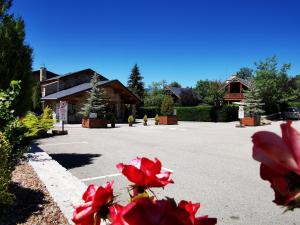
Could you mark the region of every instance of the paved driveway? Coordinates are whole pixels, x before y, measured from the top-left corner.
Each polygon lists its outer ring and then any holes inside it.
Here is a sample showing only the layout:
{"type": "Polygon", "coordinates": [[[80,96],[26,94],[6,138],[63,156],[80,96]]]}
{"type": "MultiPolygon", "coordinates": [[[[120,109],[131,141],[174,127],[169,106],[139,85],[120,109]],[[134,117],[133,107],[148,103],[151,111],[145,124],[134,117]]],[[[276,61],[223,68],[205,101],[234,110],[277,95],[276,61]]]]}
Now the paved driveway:
{"type": "MultiPolygon", "coordinates": [[[[114,129],[84,129],[77,125],[68,126],[69,135],[38,140],[39,147],[47,152],[76,176],[87,184],[93,183],[100,185],[109,180],[114,179],[116,189],[124,202],[126,198],[126,179],[119,175],[115,165],[120,162],[128,162],[136,156],[158,157],[162,162],[165,169],[174,171],[173,178],[176,184],[170,185],[163,190],[156,191],[160,197],[167,196],[174,197],[177,201],[183,199],[201,202],[200,214],[207,214],[218,219],[218,224],[239,225],[289,225],[300,224],[300,210],[283,214],[283,209],[272,203],[274,195],[267,182],[260,179],[259,174],[259,164],[251,158],[252,149],[251,137],[254,132],[261,130],[269,130],[280,134],[279,121],[268,126],[251,128],[235,128],[236,122],[230,123],[203,123],[182,122],[174,126],[155,126],[153,121],[146,128],[140,123],[133,127],[123,124],[114,129]]],[[[294,126],[300,130],[300,122],[294,122],[294,126]]]]}

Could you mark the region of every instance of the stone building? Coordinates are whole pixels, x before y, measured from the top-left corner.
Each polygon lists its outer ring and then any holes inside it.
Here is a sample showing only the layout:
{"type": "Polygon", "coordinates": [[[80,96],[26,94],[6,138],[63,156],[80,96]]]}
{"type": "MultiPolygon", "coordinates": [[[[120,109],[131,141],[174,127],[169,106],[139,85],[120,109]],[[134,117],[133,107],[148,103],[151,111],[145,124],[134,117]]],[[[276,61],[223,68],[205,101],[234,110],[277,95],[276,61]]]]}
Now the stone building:
{"type": "Polygon", "coordinates": [[[82,118],[79,112],[80,112],[82,106],[86,101],[89,95],[88,91],[92,88],[90,82],[95,72],[99,76],[99,80],[98,84],[100,88],[103,88],[109,99],[110,105],[119,121],[124,120],[131,113],[135,110],[135,106],[140,102],[139,98],[127,88],[118,80],[109,80],[91,69],[87,69],[59,76],[59,75],[49,71],[42,67],[39,71],[33,71],[33,75],[37,80],[39,77],[41,87],[42,97],[41,99],[43,107],[50,106],[56,114],[59,119],[59,109],[61,101],[67,103],[67,116],[66,123],[80,123],[82,118]]]}

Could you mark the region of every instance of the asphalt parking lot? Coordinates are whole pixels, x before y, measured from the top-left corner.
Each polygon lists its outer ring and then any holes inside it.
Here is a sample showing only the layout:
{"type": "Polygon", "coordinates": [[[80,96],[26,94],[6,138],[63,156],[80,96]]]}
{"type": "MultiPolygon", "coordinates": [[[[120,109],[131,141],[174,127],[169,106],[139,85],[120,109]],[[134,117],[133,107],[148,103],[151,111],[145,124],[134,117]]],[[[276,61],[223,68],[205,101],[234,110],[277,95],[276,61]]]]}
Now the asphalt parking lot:
{"type": "MultiPolygon", "coordinates": [[[[99,185],[111,180],[115,180],[115,189],[124,202],[127,198],[125,186],[128,182],[124,177],[120,175],[115,165],[120,162],[128,163],[131,159],[137,156],[156,157],[161,160],[165,170],[170,170],[174,172],[173,177],[175,184],[171,184],[164,189],[154,190],[161,197],[166,196],[173,197],[178,201],[182,199],[190,200],[201,203],[199,215],[207,214],[212,217],[218,217],[218,224],[235,225],[233,224],[250,225],[291,225],[300,224],[300,211],[288,212],[283,214],[284,209],[272,203],[274,194],[268,183],[259,177],[259,163],[252,159],[252,147],[251,136],[258,130],[268,130],[281,134],[279,126],[281,122],[273,122],[272,125],[259,127],[235,128],[236,122],[227,123],[181,122],[177,125],[171,126],[155,126],[153,121],[150,121],[150,126],[144,127],[142,123],[130,127],[126,124],[117,125],[115,129],[84,129],[77,125],[66,125],[69,135],[63,136],[58,136],[37,140],[38,147],[44,150],[76,176],[87,184],[93,183],[99,185]]],[[[300,130],[300,122],[293,122],[293,126],[300,130]]]]}

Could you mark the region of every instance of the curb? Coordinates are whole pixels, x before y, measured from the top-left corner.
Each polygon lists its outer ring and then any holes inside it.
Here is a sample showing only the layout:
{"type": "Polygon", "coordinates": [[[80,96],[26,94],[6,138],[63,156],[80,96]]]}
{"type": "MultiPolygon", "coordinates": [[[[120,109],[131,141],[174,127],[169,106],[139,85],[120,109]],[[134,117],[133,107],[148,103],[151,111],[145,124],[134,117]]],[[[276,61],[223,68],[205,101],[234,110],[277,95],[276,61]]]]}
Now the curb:
{"type": "Polygon", "coordinates": [[[33,168],[37,174],[39,178],[45,185],[50,195],[57,204],[60,209],[70,224],[74,224],[71,219],[73,214],[74,208],[73,206],[82,203],[81,198],[87,186],[63,167],[56,161],[51,158],[46,152],[38,151],[33,152],[24,154],[27,158],[29,163],[33,168]]]}

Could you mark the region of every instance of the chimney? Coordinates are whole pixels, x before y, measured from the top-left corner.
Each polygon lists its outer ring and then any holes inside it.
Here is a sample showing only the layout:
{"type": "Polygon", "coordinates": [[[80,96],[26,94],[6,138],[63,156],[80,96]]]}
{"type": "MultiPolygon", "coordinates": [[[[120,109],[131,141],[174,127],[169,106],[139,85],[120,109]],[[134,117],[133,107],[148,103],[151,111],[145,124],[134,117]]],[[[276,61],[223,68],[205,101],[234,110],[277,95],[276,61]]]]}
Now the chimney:
{"type": "Polygon", "coordinates": [[[41,67],[40,70],[40,82],[46,80],[47,78],[47,69],[45,67],[41,67]]]}

